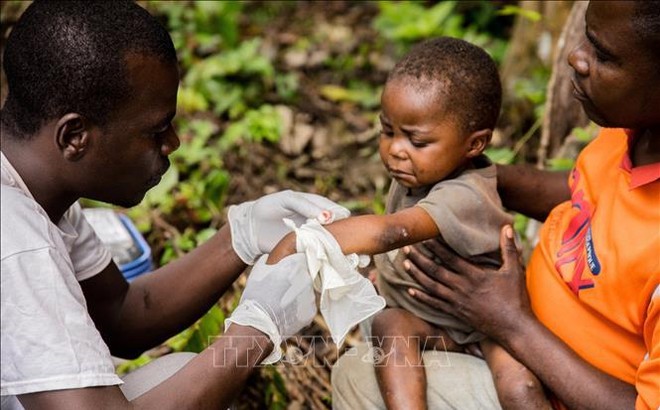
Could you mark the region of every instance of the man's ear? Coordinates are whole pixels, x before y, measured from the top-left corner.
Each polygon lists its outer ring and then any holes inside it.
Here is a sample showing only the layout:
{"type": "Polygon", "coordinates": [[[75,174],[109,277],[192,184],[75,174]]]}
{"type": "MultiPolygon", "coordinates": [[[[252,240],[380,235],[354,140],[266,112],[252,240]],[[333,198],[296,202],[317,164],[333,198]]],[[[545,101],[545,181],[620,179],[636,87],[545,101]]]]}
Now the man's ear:
{"type": "Polygon", "coordinates": [[[57,122],[55,126],[55,134],[57,147],[65,158],[70,161],[77,161],[85,155],[89,147],[91,137],[90,135],[91,131],[88,126],[89,124],[82,115],[75,113],[68,113],[61,117],[57,122]]]}
{"type": "Polygon", "coordinates": [[[467,141],[467,158],[474,158],[482,154],[485,149],[489,143],[491,139],[492,135],[492,129],[483,129],[473,133],[468,137],[467,141]]]}

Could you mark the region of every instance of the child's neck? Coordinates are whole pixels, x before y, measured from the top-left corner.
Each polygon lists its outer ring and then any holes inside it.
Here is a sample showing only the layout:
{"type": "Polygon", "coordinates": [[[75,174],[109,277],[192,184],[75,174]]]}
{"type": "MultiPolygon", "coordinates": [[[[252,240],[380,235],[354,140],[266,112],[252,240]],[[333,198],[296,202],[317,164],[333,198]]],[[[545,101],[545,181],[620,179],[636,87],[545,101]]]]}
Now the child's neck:
{"type": "Polygon", "coordinates": [[[483,168],[482,161],[478,160],[482,157],[480,156],[474,158],[466,158],[464,162],[459,166],[445,178],[442,180],[447,180],[456,178],[464,172],[470,170],[479,168],[483,168]]]}

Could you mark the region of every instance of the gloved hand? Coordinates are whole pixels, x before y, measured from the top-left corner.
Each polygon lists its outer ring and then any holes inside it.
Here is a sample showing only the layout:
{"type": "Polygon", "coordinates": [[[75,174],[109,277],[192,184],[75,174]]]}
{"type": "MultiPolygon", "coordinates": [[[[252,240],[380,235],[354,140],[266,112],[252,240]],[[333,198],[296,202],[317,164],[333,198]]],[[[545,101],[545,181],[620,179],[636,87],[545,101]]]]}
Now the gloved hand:
{"type": "Polygon", "coordinates": [[[347,209],[319,195],[298,192],[287,190],[265,196],[257,200],[230,207],[228,212],[233,248],[242,261],[251,266],[259,256],[270,252],[273,248],[290,230],[283,222],[283,218],[292,219],[298,227],[307,220],[316,218],[320,223],[325,224],[348,217],[351,213],[347,209]]]}
{"type": "Polygon", "coordinates": [[[239,304],[230,317],[225,320],[225,331],[234,323],[255,328],[267,334],[274,345],[273,352],[262,362],[266,364],[277,362],[282,356],[280,346],[282,339],[294,335],[313,320],[317,312],[312,281],[307,271],[307,266],[304,254],[298,253],[286,257],[274,265],[267,265],[265,255],[258,260],[250,274],[239,304]]]}

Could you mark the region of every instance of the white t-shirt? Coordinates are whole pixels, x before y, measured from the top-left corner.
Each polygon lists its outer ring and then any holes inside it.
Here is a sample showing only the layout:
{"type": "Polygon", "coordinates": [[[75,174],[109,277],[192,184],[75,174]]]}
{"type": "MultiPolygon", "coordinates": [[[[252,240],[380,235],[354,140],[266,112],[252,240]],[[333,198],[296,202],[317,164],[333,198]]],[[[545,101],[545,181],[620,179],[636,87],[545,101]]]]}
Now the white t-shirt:
{"type": "Polygon", "coordinates": [[[88,313],[85,298],[78,282],[91,277],[103,270],[111,262],[111,257],[83,216],[80,205],[76,203],[68,209],[57,225],[51,222],[44,210],[35,200],[20,177],[5,156],[1,153],[1,286],[1,370],[0,393],[2,397],[2,410],[22,407],[14,396],[31,392],[122,384],[121,380],[115,373],[109,350],[88,313]]]}

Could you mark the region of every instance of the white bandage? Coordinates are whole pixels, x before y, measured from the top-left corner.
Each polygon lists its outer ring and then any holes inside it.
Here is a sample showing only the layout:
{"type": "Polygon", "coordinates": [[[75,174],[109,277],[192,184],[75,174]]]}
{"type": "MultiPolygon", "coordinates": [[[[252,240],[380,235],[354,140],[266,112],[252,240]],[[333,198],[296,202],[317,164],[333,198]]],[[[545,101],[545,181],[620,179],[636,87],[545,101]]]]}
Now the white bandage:
{"type": "Polygon", "coordinates": [[[316,220],[310,219],[300,227],[296,227],[293,221],[285,220],[285,223],[295,231],[297,251],[305,254],[308,269],[314,284],[314,288],[320,295],[320,311],[329,328],[333,341],[340,347],[349,330],[360,322],[376,313],[385,307],[385,300],[377,294],[373,284],[355,269],[359,266],[366,266],[369,261],[369,256],[353,254],[344,255],[339,245],[333,236],[316,220]]]}

